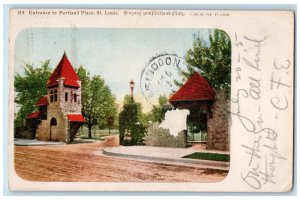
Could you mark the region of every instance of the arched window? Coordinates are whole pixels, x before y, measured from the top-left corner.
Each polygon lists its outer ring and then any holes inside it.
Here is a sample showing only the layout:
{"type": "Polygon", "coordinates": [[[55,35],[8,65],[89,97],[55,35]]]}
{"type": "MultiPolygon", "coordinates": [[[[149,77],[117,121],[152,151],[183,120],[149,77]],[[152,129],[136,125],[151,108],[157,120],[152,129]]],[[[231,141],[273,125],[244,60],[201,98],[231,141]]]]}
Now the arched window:
{"type": "Polygon", "coordinates": [[[68,100],[68,92],[65,92],[65,102],[69,101],[68,100]]]}
{"type": "Polygon", "coordinates": [[[77,94],[74,94],[74,102],[77,102],[77,94]]]}
{"type": "Polygon", "coordinates": [[[54,102],[57,102],[57,90],[54,90],[54,102]]]}
{"type": "Polygon", "coordinates": [[[51,90],[50,93],[50,102],[53,102],[53,90],[51,90]]]}
{"type": "Polygon", "coordinates": [[[57,125],[57,121],[56,118],[52,118],[50,122],[50,126],[56,126],[57,125]]]}

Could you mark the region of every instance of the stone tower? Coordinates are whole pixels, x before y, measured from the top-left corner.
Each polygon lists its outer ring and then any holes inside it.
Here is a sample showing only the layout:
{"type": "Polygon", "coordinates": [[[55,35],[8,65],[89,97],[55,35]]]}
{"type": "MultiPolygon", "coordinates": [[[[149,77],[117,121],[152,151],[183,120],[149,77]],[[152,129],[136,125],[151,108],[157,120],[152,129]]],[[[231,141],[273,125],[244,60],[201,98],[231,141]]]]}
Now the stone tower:
{"type": "Polygon", "coordinates": [[[75,71],[72,66],[65,53],[62,58],[47,82],[47,95],[43,98],[45,103],[43,105],[39,104],[40,111],[42,117],[41,122],[36,131],[38,140],[63,141],[67,143],[71,142],[75,138],[76,133],[80,126],[85,120],[81,114],[81,82],[75,71]]]}

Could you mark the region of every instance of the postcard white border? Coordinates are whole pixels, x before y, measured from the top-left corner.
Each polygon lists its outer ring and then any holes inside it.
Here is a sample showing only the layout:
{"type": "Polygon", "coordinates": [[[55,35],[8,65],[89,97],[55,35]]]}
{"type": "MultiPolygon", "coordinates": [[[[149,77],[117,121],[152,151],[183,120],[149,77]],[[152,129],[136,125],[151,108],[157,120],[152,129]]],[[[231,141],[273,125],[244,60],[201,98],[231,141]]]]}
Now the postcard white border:
{"type": "MultiPolygon", "coordinates": [[[[103,17],[101,21],[86,17],[85,19],[65,16],[63,21],[56,18],[33,18],[29,16],[17,20],[11,14],[10,40],[11,38],[10,49],[10,69],[9,80],[13,80],[13,73],[11,73],[13,62],[13,53],[14,41],[18,32],[27,27],[39,27],[43,26],[52,27],[69,27],[71,23],[79,27],[127,28],[201,28],[219,28],[225,30],[233,40],[235,31],[246,34],[250,32],[256,34],[269,34],[277,38],[286,38],[285,42],[276,41],[276,45],[272,43],[268,48],[273,53],[282,53],[281,51],[275,50],[273,44],[276,47],[281,46],[286,49],[285,53],[288,57],[293,56],[293,46],[294,42],[293,37],[293,13],[276,11],[274,12],[242,11],[225,11],[230,13],[231,16],[223,20],[211,19],[194,20],[187,18],[184,19],[180,18],[168,17],[163,20],[158,16],[147,19],[140,19],[137,24],[135,18],[123,18],[127,23],[119,23],[118,18],[103,17]],[[257,23],[250,27],[244,22],[249,22],[250,19],[257,23]],[[276,26],[267,26],[263,22],[267,18],[269,23],[274,25],[276,21],[276,26]],[[288,27],[288,30],[282,31],[278,31],[278,26],[288,27]]],[[[238,171],[239,160],[233,158],[237,158],[238,151],[235,146],[238,146],[240,138],[239,136],[232,137],[231,144],[231,154],[232,158],[230,171],[227,177],[222,182],[210,184],[196,183],[128,183],[54,183],[32,182],[21,180],[14,172],[13,167],[13,137],[13,132],[12,124],[13,120],[9,120],[9,156],[9,173],[10,185],[13,190],[52,191],[70,191],[74,190],[79,191],[219,191],[256,191],[245,187],[244,183],[241,183],[238,175],[231,171],[238,171]]],[[[290,152],[288,156],[289,157],[288,164],[279,167],[285,167],[289,176],[285,179],[283,184],[267,187],[260,191],[266,192],[271,191],[287,191],[291,188],[292,178],[292,148],[293,140],[290,139],[279,144],[286,148],[286,152],[290,152]]],[[[292,115],[289,115],[287,121],[288,126],[284,127],[288,137],[293,138],[293,123],[292,115]]],[[[8,94],[10,98],[9,107],[13,108],[13,93],[8,94]]],[[[13,119],[13,112],[10,112],[9,119],[13,119]]],[[[13,91],[13,85],[10,81],[10,91],[13,91]]],[[[232,53],[237,50],[233,46],[232,53]]],[[[233,60],[232,67],[236,64],[233,60]]],[[[202,11],[205,12],[216,12],[214,11],[202,11]]],[[[234,136],[234,130],[232,135],[234,136]]]]}

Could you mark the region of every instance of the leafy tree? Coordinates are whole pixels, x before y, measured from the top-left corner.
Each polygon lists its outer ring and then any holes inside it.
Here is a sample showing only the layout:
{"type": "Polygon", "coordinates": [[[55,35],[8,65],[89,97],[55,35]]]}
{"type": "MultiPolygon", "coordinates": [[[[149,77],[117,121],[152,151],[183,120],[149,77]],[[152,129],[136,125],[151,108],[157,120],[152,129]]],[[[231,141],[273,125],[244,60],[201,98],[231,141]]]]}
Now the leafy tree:
{"type": "Polygon", "coordinates": [[[115,117],[117,111],[116,100],[108,86],[106,85],[104,80],[98,75],[91,77],[89,73],[81,66],[77,69],[77,73],[82,82],[82,111],[83,115],[87,121],[86,123],[88,127],[88,134],[90,139],[92,136],[92,127],[96,125],[100,127],[110,127],[107,123],[109,118],[115,117]]]}
{"type": "Polygon", "coordinates": [[[132,96],[130,95],[125,95],[123,101],[123,105],[132,103],[134,100],[132,96]]]}
{"type": "Polygon", "coordinates": [[[40,66],[36,67],[31,64],[25,63],[24,71],[24,75],[17,73],[14,77],[14,86],[16,94],[15,98],[15,102],[19,109],[16,115],[15,120],[15,128],[24,128],[25,123],[26,115],[36,110],[37,108],[35,104],[41,97],[47,94],[46,83],[51,74],[52,70],[49,65],[49,60],[45,60],[47,61],[42,62],[40,66]]]}
{"type": "Polygon", "coordinates": [[[166,111],[167,113],[167,108],[165,107],[166,103],[167,105],[168,99],[166,96],[159,96],[158,101],[159,104],[153,106],[151,111],[153,119],[153,122],[162,122],[164,119],[166,111]]]}
{"type": "Polygon", "coordinates": [[[133,104],[136,104],[137,110],[137,116],[138,122],[144,125],[146,123],[145,119],[145,115],[142,110],[143,110],[142,104],[140,102],[136,102],[131,96],[132,95],[125,95],[123,101],[123,105],[135,103],[133,104]]]}
{"type": "Polygon", "coordinates": [[[226,91],[227,97],[230,91],[231,71],[231,42],[229,36],[223,31],[218,29],[214,29],[214,31],[210,32],[208,45],[199,35],[195,35],[193,47],[187,51],[185,58],[187,64],[189,64],[188,71],[182,72],[183,76],[183,80],[182,82],[174,81],[179,85],[196,71],[200,71],[203,76],[207,79],[211,86],[215,89],[222,89],[226,91]]]}

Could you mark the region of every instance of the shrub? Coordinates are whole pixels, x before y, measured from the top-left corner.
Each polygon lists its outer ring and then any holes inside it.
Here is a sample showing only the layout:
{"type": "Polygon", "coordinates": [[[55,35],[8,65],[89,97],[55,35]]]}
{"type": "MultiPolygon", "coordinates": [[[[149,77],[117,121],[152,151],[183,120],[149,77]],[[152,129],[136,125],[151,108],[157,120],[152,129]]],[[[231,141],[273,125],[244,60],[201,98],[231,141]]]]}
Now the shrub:
{"type": "Polygon", "coordinates": [[[132,145],[143,144],[143,139],[145,130],[144,126],[140,123],[138,121],[138,106],[132,99],[132,101],[128,103],[123,105],[123,110],[119,115],[119,130],[120,144],[123,145],[127,145],[125,146],[132,145]]]}
{"type": "Polygon", "coordinates": [[[149,146],[153,146],[170,147],[178,147],[182,148],[186,147],[187,143],[186,142],[186,132],[184,131],[180,132],[176,137],[170,134],[169,130],[168,129],[160,128],[158,122],[151,124],[148,129],[147,132],[146,136],[144,138],[144,143],[149,146]]]}

